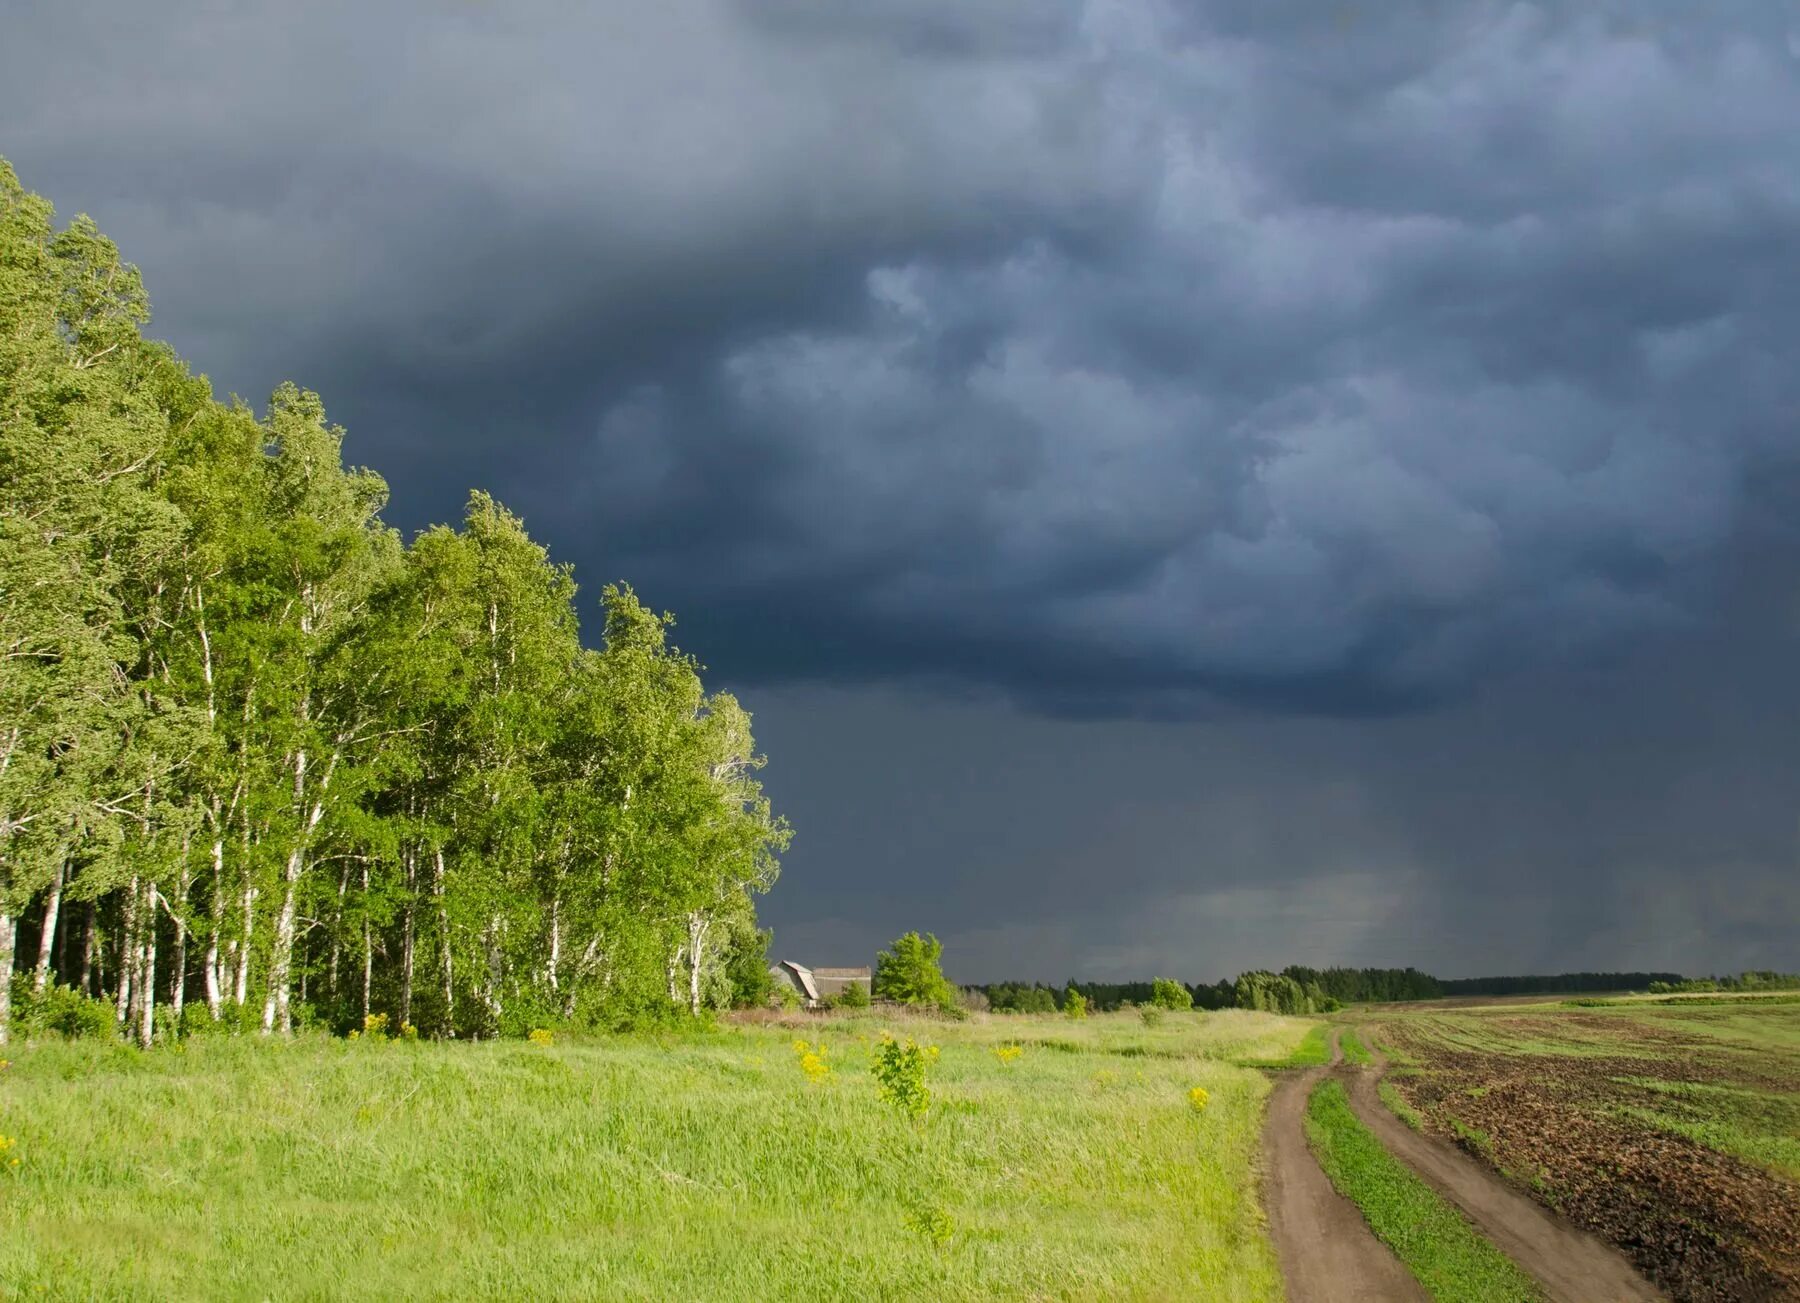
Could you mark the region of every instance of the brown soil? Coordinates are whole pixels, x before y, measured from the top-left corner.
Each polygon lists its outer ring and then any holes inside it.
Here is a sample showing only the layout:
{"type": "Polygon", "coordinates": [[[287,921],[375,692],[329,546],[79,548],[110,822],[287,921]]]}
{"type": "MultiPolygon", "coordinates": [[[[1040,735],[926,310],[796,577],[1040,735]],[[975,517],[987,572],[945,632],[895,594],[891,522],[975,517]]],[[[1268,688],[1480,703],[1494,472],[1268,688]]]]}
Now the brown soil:
{"type": "MultiPolygon", "coordinates": [[[[1354,1204],[1336,1192],[1308,1148],[1303,1121],[1308,1094],[1329,1069],[1319,1068],[1284,1074],[1274,1087],[1265,1123],[1263,1141],[1265,1168],[1263,1196],[1271,1234],[1284,1275],[1289,1303],[1428,1303],[1428,1297],[1404,1265],[1377,1239],[1354,1204]]],[[[1333,1036],[1333,1064],[1340,1060],[1333,1036]]]]}
{"type": "Polygon", "coordinates": [[[1442,1132],[1452,1117],[1466,1129],[1457,1142],[1467,1153],[1506,1174],[1568,1220],[1612,1243],[1678,1303],[1729,1303],[1800,1298],[1800,1187],[1771,1173],[1619,1113],[1620,1105],[1657,1106],[1656,1097],[1617,1078],[1650,1077],[1681,1081],[1745,1081],[1747,1065],[1670,1042],[1656,1030],[1614,1022],[1603,1031],[1616,1036],[1633,1026],[1632,1054],[1589,1056],[1522,1055],[1454,1049],[1410,1031],[1403,1022],[1387,1024],[1383,1033],[1424,1066],[1424,1072],[1394,1081],[1410,1104],[1442,1132]]]}
{"type": "Polygon", "coordinates": [[[1503,1252],[1542,1286],[1550,1303],[1644,1303],[1664,1297],[1610,1246],[1556,1216],[1453,1147],[1409,1129],[1381,1103],[1377,1091],[1380,1069],[1351,1069],[1344,1073],[1353,1110],[1389,1151],[1461,1211],[1503,1252]]]}

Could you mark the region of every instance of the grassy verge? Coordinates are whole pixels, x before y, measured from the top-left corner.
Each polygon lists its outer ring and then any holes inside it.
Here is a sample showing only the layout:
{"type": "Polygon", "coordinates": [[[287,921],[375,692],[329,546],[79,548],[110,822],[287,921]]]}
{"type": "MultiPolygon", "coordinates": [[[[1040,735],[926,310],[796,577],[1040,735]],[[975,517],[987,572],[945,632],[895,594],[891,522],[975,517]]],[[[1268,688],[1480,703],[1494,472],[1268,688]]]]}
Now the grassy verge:
{"type": "Polygon", "coordinates": [[[1484,1238],[1455,1210],[1391,1155],[1355,1117],[1340,1084],[1327,1080],[1314,1091],[1308,1103],[1306,1125],[1310,1143],[1335,1187],[1359,1206],[1377,1236],[1390,1246],[1438,1303],[1530,1303],[1543,1297],[1536,1284],[1484,1238]]]}
{"type": "Polygon", "coordinates": [[[1364,1046],[1354,1030],[1346,1028],[1340,1032],[1339,1043],[1343,1058],[1350,1064],[1361,1066],[1372,1064],[1373,1058],[1368,1049],[1364,1046]]]}
{"type": "Polygon", "coordinates": [[[1247,1068],[1280,1070],[1306,1068],[1324,1065],[1330,1061],[1330,1049],[1327,1027],[1323,1024],[1314,1024],[1288,1054],[1276,1057],[1239,1058],[1236,1062],[1238,1067],[1247,1068]]]}
{"type": "Polygon", "coordinates": [[[1390,1081],[1384,1080],[1378,1083],[1378,1093],[1382,1102],[1397,1118],[1414,1131],[1421,1131],[1423,1127],[1422,1117],[1403,1098],[1396,1087],[1390,1081]]]}
{"type": "Polygon", "coordinates": [[[914,1024],[871,1016],[649,1037],[437,1045],[303,1038],[287,1043],[218,1037],[149,1053],[97,1042],[10,1045],[0,1081],[0,1126],[20,1164],[0,1175],[0,1298],[368,1299],[1183,1298],[1279,1299],[1279,1273],[1256,1210],[1254,1172],[1267,1079],[1228,1060],[1290,1051],[1308,1031],[1301,1020],[1234,1012],[1144,1027],[1135,1015],[914,1024]],[[942,1048],[929,1070],[930,1111],[916,1127],[878,1097],[868,1064],[880,1031],[888,1028],[942,1048]],[[830,1070],[811,1079],[793,1042],[802,1037],[830,1070]],[[1073,1048],[1052,1053],[1030,1043],[1050,1033],[1073,1048]],[[1156,1053],[1122,1058],[1125,1045],[1156,1053]]]}

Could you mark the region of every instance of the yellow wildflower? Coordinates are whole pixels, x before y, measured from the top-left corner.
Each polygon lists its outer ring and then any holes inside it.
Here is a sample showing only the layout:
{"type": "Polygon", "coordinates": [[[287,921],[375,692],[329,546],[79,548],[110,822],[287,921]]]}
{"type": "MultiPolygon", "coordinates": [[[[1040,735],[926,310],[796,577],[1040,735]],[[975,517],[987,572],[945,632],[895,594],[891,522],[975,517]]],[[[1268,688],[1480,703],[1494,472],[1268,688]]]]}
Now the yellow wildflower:
{"type": "Polygon", "coordinates": [[[1023,1054],[1023,1046],[1016,1044],[995,1046],[993,1052],[996,1058],[1003,1064],[1010,1064],[1018,1059],[1023,1054]]]}
{"type": "Polygon", "coordinates": [[[1201,1113],[1205,1111],[1209,1101],[1209,1093],[1204,1087],[1194,1086],[1189,1091],[1187,1095],[1189,1106],[1195,1113],[1201,1113]]]}
{"type": "Polygon", "coordinates": [[[553,1034],[549,1029],[538,1028],[530,1031],[527,1038],[530,1043],[540,1046],[550,1046],[553,1042],[553,1034]]]}

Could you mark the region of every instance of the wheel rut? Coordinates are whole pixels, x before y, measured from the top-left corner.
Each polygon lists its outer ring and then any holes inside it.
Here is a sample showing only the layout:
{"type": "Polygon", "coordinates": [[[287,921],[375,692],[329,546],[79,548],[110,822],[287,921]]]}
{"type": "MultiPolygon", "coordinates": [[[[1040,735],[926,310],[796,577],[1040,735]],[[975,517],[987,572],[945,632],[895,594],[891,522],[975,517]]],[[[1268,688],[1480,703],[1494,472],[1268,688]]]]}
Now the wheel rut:
{"type": "Polygon", "coordinates": [[[1284,1074],[1274,1087],[1263,1131],[1265,1166],[1262,1197],[1290,1303],[1429,1303],[1429,1297],[1406,1267],[1377,1239],[1355,1205],[1336,1191],[1310,1151],[1304,1131],[1305,1106],[1312,1089],[1342,1061],[1334,1030],[1331,1066],[1284,1074]]]}
{"type": "Polygon", "coordinates": [[[1489,1168],[1450,1145],[1408,1128],[1380,1100],[1377,1085],[1389,1066],[1364,1029],[1360,1038],[1376,1057],[1375,1067],[1366,1069],[1338,1065],[1334,1054],[1333,1071],[1344,1081],[1354,1114],[1371,1130],[1386,1149],[1459,1210],[1504,1253],[1540,1284],[1551,1303],[1650,1303],[1667,1299],[1609,1245],[1571,1224],[1515,1188],[1489,1168]]]}

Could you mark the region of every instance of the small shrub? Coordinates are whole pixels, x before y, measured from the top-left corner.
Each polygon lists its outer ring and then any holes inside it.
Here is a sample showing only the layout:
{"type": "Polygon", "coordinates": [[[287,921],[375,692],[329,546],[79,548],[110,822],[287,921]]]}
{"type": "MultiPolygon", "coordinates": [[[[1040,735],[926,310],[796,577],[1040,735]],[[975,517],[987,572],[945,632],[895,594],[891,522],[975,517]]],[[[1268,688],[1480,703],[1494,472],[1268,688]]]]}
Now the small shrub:
{"type": "Polygon", "coordinates": [[[30,975],[20,974],[13,979],[13,1017],[16,1026],[28,1032],[53,1034],[74,1039],[97,1039],[115,1035],[117,1025],[114,1006],[109,1002],[93,998],[74,988],[57,985],[49,986],[41,993],[34,990],[30,975]]]}
{"type": "Polygon", "coordinates": [[[954,1234],[954,1224],[947,1211],[937,1204],[920,1201],[911,1204],[903,1214],[903,1224],[939,1248],[947,1244],[954,1234]]]}
{"type": "Polygon", "coordinates": [[[1145,1005],[1138,1010],[1140,1018],[1144,1025],[1148,1027],[1154,1027],[1162,1021],[1163,1009],[1150,1005],[1145,1005]]]}
{"type": "Polygon", "coordinates": [[[1063,1012],[1071,1019],[1083,1019],[1088,1016],[1089,1002],[1076,988],[1070,987],[1066,995],[1063,1012]]]}
{"type": "Polygon", "coordinates": [[[1184,1011],[1192,1008],[1192,995],[1186,987],[1173,979],[1158,977],[1152,981],[1152,1003],[1162,1008],[1174,1011],[1184,1011]]]}
{"type": "Polygon", "coordinates": [[[937,1046],[922,1047],[909,1038],[901,1042],[885,1032],[874,1053],[872,1072],[878,1082],[878,1096],[914,1120],[923,1118],[930,1107],[930,1093],[926,1083],[927,1065],[938,1058],[937,1046]]]}
{"type": "Polygon", "coordinates": [[[851,981],[830,1000],[833,1008],[862,1009],[870,1007],[871,999],[868,989],[859,982],[851,981]]]}

